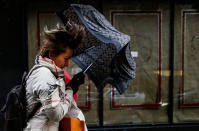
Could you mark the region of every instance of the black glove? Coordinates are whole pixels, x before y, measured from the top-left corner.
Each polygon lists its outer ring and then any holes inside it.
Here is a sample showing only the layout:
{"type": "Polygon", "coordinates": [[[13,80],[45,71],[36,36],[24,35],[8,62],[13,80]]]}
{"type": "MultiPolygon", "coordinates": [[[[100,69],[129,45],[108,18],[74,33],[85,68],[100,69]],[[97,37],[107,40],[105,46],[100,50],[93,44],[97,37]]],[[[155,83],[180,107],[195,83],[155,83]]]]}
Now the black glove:
{"type": "Polygon", "coordinates": [[[74,75],[72,79],[66,86],[70,86],[71,87],[73,91],[73,96],[78,90],[80,85],[84,83],[85,79],[84,81],[85,77],[85,76],[83,72],[81,72],[77,73],[76,75],[74,75]]]}

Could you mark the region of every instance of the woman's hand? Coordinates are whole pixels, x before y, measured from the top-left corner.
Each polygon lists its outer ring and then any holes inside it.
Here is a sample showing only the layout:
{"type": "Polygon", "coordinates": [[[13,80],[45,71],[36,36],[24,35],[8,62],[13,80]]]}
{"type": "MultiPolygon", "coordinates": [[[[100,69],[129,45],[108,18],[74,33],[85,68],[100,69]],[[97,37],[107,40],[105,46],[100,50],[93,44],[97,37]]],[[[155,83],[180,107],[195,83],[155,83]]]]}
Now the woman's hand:
{"type": "Polygon", "coordinates": [[[70,86],[71,87],[73,91],[73,96],[78,90],[80,85],[84,83],[85,81],[85,76],[83,72],[80,72],[75,75],[74,76],[72,79],[66,86],[70,86]]]}

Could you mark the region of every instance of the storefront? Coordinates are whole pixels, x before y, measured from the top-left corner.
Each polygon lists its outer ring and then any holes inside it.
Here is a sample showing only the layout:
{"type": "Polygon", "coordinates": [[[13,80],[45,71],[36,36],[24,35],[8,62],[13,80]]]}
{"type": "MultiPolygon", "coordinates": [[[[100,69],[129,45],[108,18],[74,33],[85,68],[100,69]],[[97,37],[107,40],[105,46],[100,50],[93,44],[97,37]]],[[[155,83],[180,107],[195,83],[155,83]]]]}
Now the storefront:
{"type": "MultiPolygon", "coordinates": [[[[111,85],[107,85],[102,92],[98,92],[95,86],[88,77],[84,85],[80,87],[78,105],[84,112],[89,130],[159,130],[178,129],[182,130],[195,129],[199,129],[198,125],[199,119],[199,84],[198,82],[199,78],[197,74],[199,60],[197,58],[199,52],[199,48],[198,44],[199,40],[199,2],[190,1],[154,0],[112,0],[110,1],[106,0],[86,1],[78,1],[76,2],[90,4],[100,11],[110,22],[118,30],[131,36],[131,50],[137,66],[136,73],[136,79],[123,95],[119,95],[116,89],[111,85]]],[[[56,16],[55,12],[68,7],[71,2],[63,1],[52,1],[43,0],[41,1],[31,1],[25,4],[26,14],[24,15],[27,34],[22,36],[26,38],[26,44],[28,51],[23,50],[27,53],[27,67],[31,68],[34,63],[35,56],[42,44],[43,37],[42,32],[46,25],[49,29],[54,28],[57,23],[61,23],[60,19],[56,16]]],[[[74,62],[70,61],[67,70],[72,77],[79,68],[74,62]]]]}

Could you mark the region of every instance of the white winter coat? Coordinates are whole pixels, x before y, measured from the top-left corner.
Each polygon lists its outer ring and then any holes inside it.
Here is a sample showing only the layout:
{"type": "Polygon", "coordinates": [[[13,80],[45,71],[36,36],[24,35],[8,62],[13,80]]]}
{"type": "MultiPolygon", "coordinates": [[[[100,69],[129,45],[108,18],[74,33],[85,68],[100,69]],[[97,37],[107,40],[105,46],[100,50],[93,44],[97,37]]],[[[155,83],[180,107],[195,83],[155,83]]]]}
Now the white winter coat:
{"type": "MultiPolygon", "coordinates": [[[[45,66],[34,70],[27,81],[26,93],[27,103],[27,112],[28,116],[29,114],[34,108],[37,103],[40,102],[42,103],[42,106],[36,113],[29,121],[27,124],[27,127],[23,130],[26,131],[58,131],[59,123],[60,120],[66,115],[73,117],[79,118],[81,120],[85,121],[84,115],[81,111],[77,106],[73,98],[73,92],[71,88],[70,87],[66,89],[64,79],[60,77],[57,80],[53,73],[54,69],[52,68],[55,67],[55,71],[62,71],[60,68],[56,67],[52,61],[51,59],[45,58],[45,60],[51,61],[47,63],[45,62],[47,61],[41,61],[42,57],[37,57],[37,64],[36,66],[40,65],[45,66]]],[[[87,131],[86,124],[85,126],[85,127],[87,131]]]]}

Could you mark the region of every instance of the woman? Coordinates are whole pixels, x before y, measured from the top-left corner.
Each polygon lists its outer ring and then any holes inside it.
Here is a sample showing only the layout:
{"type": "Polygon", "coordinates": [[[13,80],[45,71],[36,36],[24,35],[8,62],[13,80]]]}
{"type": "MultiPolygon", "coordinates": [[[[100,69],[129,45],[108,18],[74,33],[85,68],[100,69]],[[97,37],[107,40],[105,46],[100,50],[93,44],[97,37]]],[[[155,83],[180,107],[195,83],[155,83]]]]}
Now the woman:
{"type": "MultiPolygon", "coordinates": [[[[75,24],[71,23],[67,25],[67,30],[64,28],[59,26],[58,25],[56,29],[48,31],[48,30],[44,31],[45,40],[43,45],[35,61],[36,63],[33,69],[39,66],[42,66],[34,70],[30,76],[27,81],[26,93],[27,103],[27,115],[30,115],[38,104],[41,103],[41,107],[37,111],[33,117],[28,121],[25,131],[57,131],[59,127],[59,121],[65,116],[74,117],[78,118],[83,121],[85,121],[84,116],[80,109],[77,106],[73,98],[73,94],[77,92],[79,85],[84,84],[84,74],[81,72],[74,76],[70,82],[66,86],[64,80],[64,73],[63,68],[68,64],[68,60],[72,57],[73,51],[78,45],[81,41],[85,33],[84,28],[75,24]]],[[[87,130],[86,125],[85,126],[85,130],[87,130]]]]}

